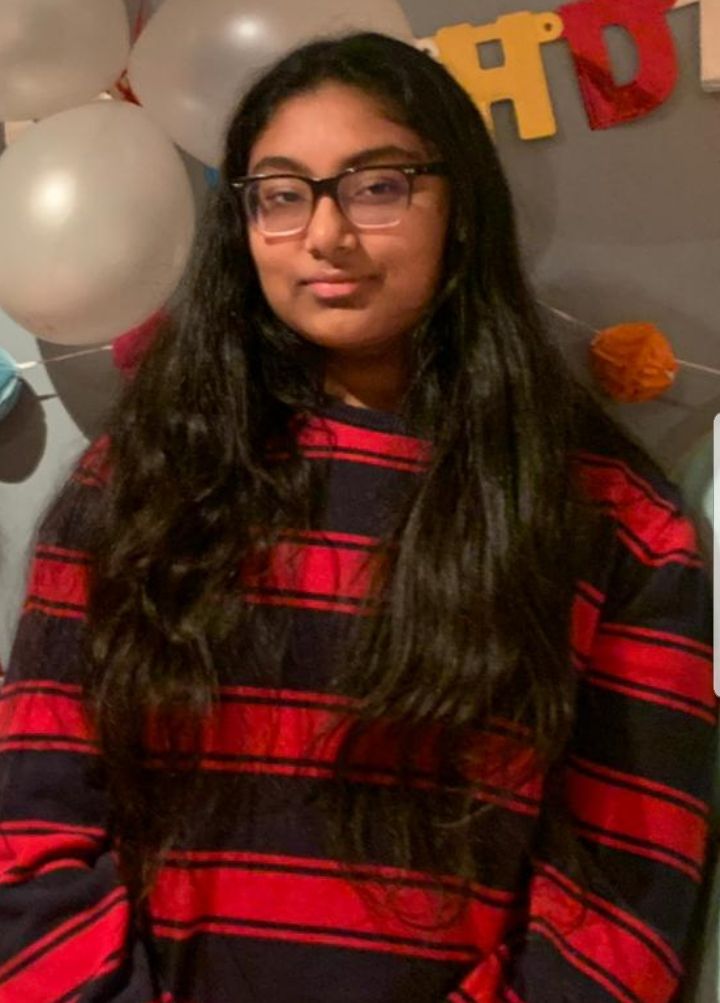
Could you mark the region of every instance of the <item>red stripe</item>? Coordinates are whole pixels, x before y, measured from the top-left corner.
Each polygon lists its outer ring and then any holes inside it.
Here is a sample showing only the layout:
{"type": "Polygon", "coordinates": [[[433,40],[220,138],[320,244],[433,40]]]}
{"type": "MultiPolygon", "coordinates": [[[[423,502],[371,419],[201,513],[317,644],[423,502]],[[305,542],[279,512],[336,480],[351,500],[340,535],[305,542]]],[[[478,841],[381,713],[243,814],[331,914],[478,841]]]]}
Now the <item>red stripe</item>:
{"type": "Polygon", "coordinates": [[[318,544],[280,542],[271,551],[269,568],[263,572],[254,569],[250,561],[244,569],[242,577],[244,587],[253,591],[264,589],[311,593],[315,596],[325,596],[334,601],[345,599],[362,600],[369,592],[372,574],[380,568],[377,555],[366,551],[339,546],[329,547],[318,544]]]}
{"type": "MultiPolygon", "coordinates": [[[[267,690],[238,687],[221,691],[224,696],[204,724],[201,738],[202,768],[288,775],[327,775],[334,767],[338,750],[352,720],[346,699],[320,694],[267,690]],[[302,702],[322,703],[322,707],[302,706],[302,702]],[[258,698],[275,702],[257,703],[258,698]]],[[[93,738],[79,695],[51,694],[18,687],[10,691],[0,703],[0,724],[7,749],[47,749],[97,753],[93,738]]],[[[542,777],[532,750],[521,737],[485,732],[473,736],[461,758],[467,777],[480,787],[480,798],[526,814],[537,813],[542,790],[542,777]]],[[[351,768],[358,771],[363,778],[384,783],[393,782],[400,751],[400,737],[389,727],[381,724],[360,739],[351,768]]],[[[435,758],[430,740],[418,753],[412,766],[434,786],[435,758]]],[[[164,747],[157,729],[150,726],[148,738],[149,748],[156,754],[164,747]]]]}
{"type": "MultiPolygon", "coordinates": [[[[373,575],[381,568],[377,553],[348,546],[324,546],[320,544],[281,541],[271,550],[268,569],[262,571],[249,559],[241,577],[250,601],[338,610],[341,606],[343,612],[358,612],[358,604],[369,593],[373,575]],[[267,595],[264,590],[292,592],[295,596],[267,595]],[[307,599],[301,593],[310,593],[307,599]]],[[[42,552],[33,561],[29,583],[27,609],[39,609],[52,615],[78,617],[87,605],[89,570],[86,564],[75,564],[48,556],[48,548],[42,548],[42,552]],[[77,609],[67,610],[44,607],[42,603],[70,605],[77,609]]]]}
{"type": "MultiPolygon", "coordinates": [[[[694,812],[682,806],[665,800],[650,792],[644,793],[636,788],[631,789],[577,770],[570,762],[566,770],[568,799],[571,810],[580,822],[605,831],[611,837],[629,837],[646,842],[650,850],[671,851],[684,857],[689,864],[700,864],[704,859],[708,823],[694,812]]],[[[672,858],[668,858],[668,863],[672,865],[672,858]]],[[[681,866],[677,861],[673,866],[681,866]]]]}
{"type": "Polygon", "coordinates": [[[507,1000],[511,1003],[526,1003],[513,988],[508,986],[503,989],[503,998],[507,1000]]]}
{"type": "MultiPolygon", "coordinates": [[[[108,957],[127,946],[129,912],[125,896],[121,889],[116,889],[96,905],[77,914],[19,953],[0,969],[0,998],[8,1001],[22,999],[23,1003],[50,1003],[65,996],[81,985],[86,985],[108,969],[108,957]]],[[[120,957],[114,967],[122,963],[120,957]]]]}
{"type": "Polygon", "coordinates": [[[502,992],[503,998],[511,1003],[526,1003],[513,988],[507,985],[502,992]]]}
{"type": "Polygon", "coordinates": [[[460,1003],[465,1003],[467,999],[482,1003],[486,1003],[497,1000],[504,974],[503,967],[509,958],[509,951],[505,945],[501,945],[493,953],[489,955],[466,976],[459,988],[457,998],[460,1003]]]}
{"type": "Polygon", "coordinates": [[[713,654],[713,646],[682,635],[641,626],[606,622],[602,625],[605,633],[615,633],[624,637],[632,635],[640,639],[646,639],[661,644],[666,643],[670,645],[680,646],[687,649],[691,649],[699,655],[704,655],[708,660],[712,660],[713,654]]]}
{"type": "MultiPolygon", "coordinates": [[[[231,703],[226,702],[219,705],[204,736],[203,750],[210,755],[242,755],[265,759],[304,761],[304,765],[330,769],[334,767],[339,746],[352,719],[341,713],[304,707],[231,703]]],[[[531,749],[525,743],[510,736],[486,732],[476,736],[468,745],[462,760],[466,776],[474,783],[487,785],[495,791],[481,790],[481,797],[513,801],[513,808],[534,813],[540,801],[542,779],[531,749]],[[517,797],[532,800],[532,805],[522,806],[512,800],[517,797]]],[[[360,739],[351,767],[376,772],[394,771],[399,758],[400,739],[396,733],[384,726],[377,726],[360,739]]],[[[427,742],[413,763],[415,769],[432,779],[436,770],[431,741],[427,742]]]]}
{"type": "Polygon", "coordinates": [[[616,923],[587,900],[579,902],[548,874],[535,878],[530,928],[549,939],[570,964],[601,985],[618,999],[634,1003],[638,1000],[658,1002],[670,1000],[677,986],[678,977],[668,964],[642,939],[632,931],[616,923]]]}
{"type": "MultiPolygon", "coordinates": [[[[306,449],[316,447],[340,452],[357,450],[374,454],[378,457],[395,460],[411,461],[416,465],[426,465],[429,461],[431,453],[430,443],[413,437],[361,428],[324,418],[312,417],[301,429],[297,438],[299,445],[306,449]]],[[[362,462],[362,457],[353,456],[352,458],[362,462]]]]}
{"type": "MultiPolygon", "coordinates": [[[[413,955],[469,958],[494,949],[508,924],[508,909],[472,898],[458,917],[455,898],[448,892],[448,902],[443,910],[439,894],[433,890],[327,874],[307,873],[314,861],[300,860],[298,871],[288,872],[241,867],[163,868],[149,900],[153,924],[189,923],[194,930],[205,924],[226,924],[229,933],[273,939],[287,935],[312,943],[341,937],[349,947],[413,955]],[[242,925],[237,929],[230,925],[234,921],[242,925]]],[[[187,937],[188,931],[178,931],[178,936],[187,937]]],[[[172,935],[167,928],[162,933],[172,935]]]]}
{"type": "Polygon", "coordinates": [[[26,878],[29,871],[35,876],[50,869],[88,867],[87,862],[95,858],[104,835],[103,830],[55,826],[45,823],[29,822],[0,827],[3,849],[0,859],[0,884],[9,884],[26,878]]]}
{"type": "MultiPolygon", "coordinates": [[[[643,923],[638,917],[579,885],[551,865],[537,862],[537,876],[533,880],[533,885],[538,884],[537,894],[540,900],[555,905],[558,911],[555,916],[552,911],[543,915],[553,921],[571,919],[581,914],[585,917],[597,918],[598,924],[594,931],[598,936],[607,934],[608,938],[617,939],[618,945],[626,942],[630,948],[638,940],[647,942],[654,946],[655,952],[652,956],[662,955],[667,968],[677,973],[682,970],[681,962],[673,947],[652,928],[643,923]],[[631,937],[631,941],[624,941],[624,937],[631,937]],[[546,889],[550,889],[550,895],[545,895],[546,889]]],[[[590,929],[577,931],[582,935],[592,937],[592,924],[586,924],[590,929]]],[[[538,911],[531,908],[531,913],[538,911]]]]}
{"type": "Polygon", "coordinates": [[[677,515],[680,511],[675,504],[657,491],[649,481],[642,477],[622,460],[616,457],[593,453],[588,451],[578,451],[575,455],[580,465],[589,464],[593,475],[600,481],[605,478],[611,479],[620,476],[624,482],[631,486],[634,492],[639,492],[655,504],[658,509],[664,510],[670,515],[677,515]]]}
{"type": "Polygon", "coordinates": [[[29,603],[36,601],[67,604],[83,609],[87,603],[89,568],[84,564],[73,564],[47,557],[36,556],[32,563],[28,587],[29,603]]]}
{"type": "Polygon", "coordinates": [[[680,553],[650,554],[645,548],[640,545],[635,537],[627,532],[622,526],[618,528],[618,539],[622,541],[633,555],[642,563],[650,567],[662,567],[673,564],[679,564],[691,568],[703,568],[703,563],[699,556],[693,557],[680,553]]]}
{"type": "Polygon", "coordinates": [[[167,853],[167,861],[179,865],[206,865],[227,866],[238,864],[247,868],[260,867],[266,870],[279,869],[291,869],[296,872],[309,871],[314,872],[321,871],[331,877],[346,878],[349,874],[357,879],[399,884],[406,883],[436,887],[440,885],[444,888],[492,899],[497,908],[509,908],[518,902],[521,897],[517,892],[497,888],[474,881],[468,884],[453,874],[431,875],[424,871],[401,868],[388,865],[361,863],[348,864],[332,858],[314,858],[244,851],[172,850],[167,853]]]}
{"type": "Polygon", "coordinates": [[[105,483],[109,480],[110,472],[109,458],[110,442],[110,436],[106,434],[101,436],[90,445],[81,458],[78,469],[79,472],[87,472],[105,483]]]}
{"type": "Polygon", "coordinates": [[[627,532],[623,534],[624,541],[645,564],[670,561],[693,566],[700,564],[695,531],[691,523],[676,509],[655,493],[651,486],[639,478],[622,462],[599,457],[600,465],[584,462],[585,458],[592,460],[591,454],[581,454],[579,466],[580,483],[592,500],[609,506],[612,516],[627,532]],[[650,553],[638,546],[631,538],[641,541],[650,553]]]}
{"type": "Polygon", "coordinates": [[[571,619],[570,638],[572,648],[582,657],[587,657],[592,647],[601,613],[601,608],[604,596],[582,583],[584,589],[576,591],[571,610],[571,619]],[[592,602],[583,592],[592,591],[597,598],[597,602],[592,602]]]}
{"type": "Polygon", "coordinates": [[[686,792],[656,781],[633,774],[629,774],[582,758],[574,754],[569,761],[575,763],[580,769],[584,768],[604,777],[610,782],[628,783],[637,788],[641,788],[650,793],[684,803],[688,809],[692,810],[704,817],[708,817],[710,813],[709,805],[704,801],[686,792]]]}
{"type": "MultiPolygon", "coordinates": [[[[658,639],[639,636],[627,636],[622,626],[618,624],[616,633],[612,626],[600,628],[592,655],[593,667],[616,682],[652,688],[661,692],[657,694],[634,692],[638,698],[652,700],[663,696],[667,698],[679,697],[703,706],[714,720],[717,703],[712,686],[712,666],[709,656],[704,653],[696,653],[668,644],[658,643],[658,639]]],[[[683,638],[677,637],[676,644],[683,644],[683,638]]],[[[693,709],[686,706],[689,713],[693,709]]]]}
{"type": "Polygon", "coordinates": [[[9,747],[15,739],[27,737],[66,741],[85,741],[93,739],[85,716],[81,699],[77,696],[20,690],[12,692],[0,702],[0,731],[9,747]]]}

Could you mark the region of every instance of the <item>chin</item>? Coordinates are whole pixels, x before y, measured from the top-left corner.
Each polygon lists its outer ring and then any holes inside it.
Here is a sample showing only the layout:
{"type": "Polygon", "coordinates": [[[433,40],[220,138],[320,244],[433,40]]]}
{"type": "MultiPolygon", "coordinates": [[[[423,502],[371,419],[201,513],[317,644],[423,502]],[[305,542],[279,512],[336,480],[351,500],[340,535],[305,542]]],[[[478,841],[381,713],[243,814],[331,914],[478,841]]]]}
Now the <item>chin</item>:
{"type": "Polygon", "coordinates": [[[351,318],[343,315],[338,311],[321,323],[296,323],[291,325],[296,332],[304,339],[315,344],[328,349],[339,349],[352,350],[379,345],[388,340],[387,337],[368,329],[368,324],[357,317],[351,318]]]}

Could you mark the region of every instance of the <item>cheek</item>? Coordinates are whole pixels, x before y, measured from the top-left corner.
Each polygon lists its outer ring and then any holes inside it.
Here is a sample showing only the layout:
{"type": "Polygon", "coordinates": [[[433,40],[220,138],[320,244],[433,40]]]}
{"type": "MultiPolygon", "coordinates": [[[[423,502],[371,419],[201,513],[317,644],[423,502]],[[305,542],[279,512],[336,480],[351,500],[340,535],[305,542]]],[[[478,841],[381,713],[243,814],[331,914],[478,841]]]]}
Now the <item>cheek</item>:
{"type": "Polygon", "coordinates": [[[270,249],[251,237],[250,242],[250,248],[261,289],[271,305],[280,298],[286,298],[290,285],[289,280],[286,275],[286,271],[283,267],[282,260],[278,255],[270,253],[270,249]]]}
{"type": "Polygon", "coordinates": [[[436,291],[442,274],[444,242],[442,233],[428,235],[427,240],[407,247],[395,257],[388,271],[389,276],[388,291],[403,298],[405,302],[423,306],[430,300],[436,291]]]}

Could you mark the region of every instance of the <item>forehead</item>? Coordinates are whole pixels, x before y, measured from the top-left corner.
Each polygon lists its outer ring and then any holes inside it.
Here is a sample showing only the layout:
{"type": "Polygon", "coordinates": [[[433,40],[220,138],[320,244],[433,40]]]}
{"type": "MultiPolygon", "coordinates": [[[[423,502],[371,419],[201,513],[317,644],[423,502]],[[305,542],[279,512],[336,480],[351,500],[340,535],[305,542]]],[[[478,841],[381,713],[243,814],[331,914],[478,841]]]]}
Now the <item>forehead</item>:
{"type": "Polygon", "coordinates": [[[296,168],[317,176],[331,174],[341,170],[363,151],[388,148],[397,151],[382,158],[395,162],[421,160],[428,157],[427,145],[415,131],[394,119],[389,109],[377,98],[350,86],[329,82],[309,91],[290,97],[278,107],[252,147],[249,162],[249,173],[253,173],[261,161],[276,159],[294,162],[296,168]]]}

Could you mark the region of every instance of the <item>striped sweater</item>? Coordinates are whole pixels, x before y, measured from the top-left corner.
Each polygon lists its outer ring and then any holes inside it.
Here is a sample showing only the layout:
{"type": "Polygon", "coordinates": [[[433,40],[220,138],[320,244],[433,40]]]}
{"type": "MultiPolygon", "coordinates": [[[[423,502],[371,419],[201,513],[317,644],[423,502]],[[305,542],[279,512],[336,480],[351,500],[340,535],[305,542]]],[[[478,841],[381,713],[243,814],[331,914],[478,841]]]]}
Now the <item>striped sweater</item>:
{"type": "MultiPolygon", "coordinates": [[[[664,1003],[676,997],[708,848],[708,809],[715,713],[710,670],[710,599],[692,528],[680,512],[673,487],[615,457],[588,452],[578,457],[583,488],[601,506],[608,542],[577,583],[572,613],[572,651],[580,681],[576,726],[561,773],[563,797],[587,864],[581,880],[543,845],[544,776],[527,766],[529,751],[523,732],[500,719],[475,739],[478,796],[489,808],[478,816],[483,849],[473,884],[390,866],[379,844],[365,864],[348,866],[328,857],[315,795],[331,774],[339,733],[327,724],[352,717],[351,703],[330,690],[336,640],[361,606],[383,521],[427,467],[430,445],[407,434],[395,416],[336,403],[302,429],[299,445],[313,463],[327,465],[327,498],[322,531],[286,533],[275,549],[269,572],[243,579],[245,597],[291,619],[289,652],[274,683],[248,669],[239,647],[234,677],[227,679],[204,733],[201,769],[226,810],[166,857],[150,900],[150,929],[141,935],[133,921],[107,824],[108,804],[96,771],[97,747],[81,705],[77,653],[84,623],[89,555],[82,513],[102,489],[96,449],[86,455],[40,529],[24,611],[0,700],[0,1003],[442,1003],[664,1003]],[[461,903],[438,924],[440,893],[445,904],[461,903]],[[241,802],[237,778],[252,779],[241,802]]],[[[363,783],[393,784],[392,749],[372,748],[360,770],[363,783]]]]}

